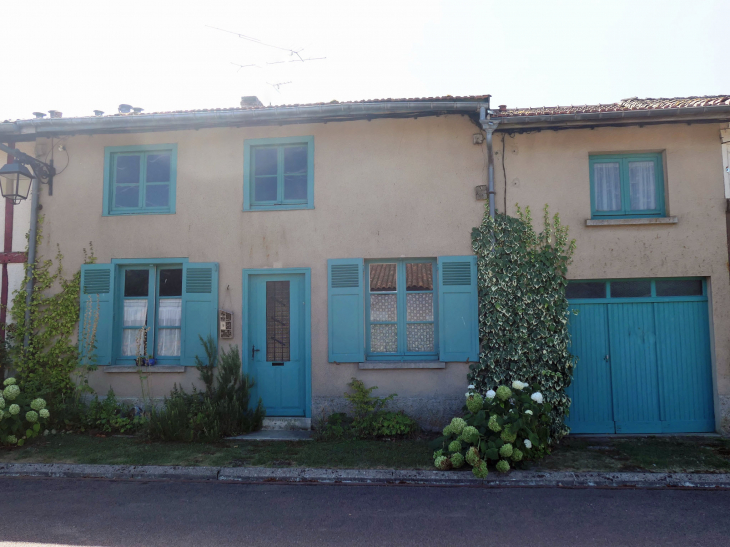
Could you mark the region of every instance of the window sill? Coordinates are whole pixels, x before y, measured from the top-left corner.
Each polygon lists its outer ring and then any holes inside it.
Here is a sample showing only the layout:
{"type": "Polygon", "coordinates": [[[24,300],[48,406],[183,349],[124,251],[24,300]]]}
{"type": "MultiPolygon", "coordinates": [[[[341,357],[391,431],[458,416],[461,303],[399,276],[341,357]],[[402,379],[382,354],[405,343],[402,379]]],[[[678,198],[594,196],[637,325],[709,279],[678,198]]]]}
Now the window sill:
{"type": "Polygon", "coordinates": [[[184,373],[187,367],[180,365],[156,365],[148,367],[139,367],[132,365],[110,365],[108,366],[100,367],[107,373],[153,373],[151,374],[160,373],[184,373]]]}
{"type": "Polygon", "coordinates": [[[365,362],[358,363],[358,368],[370,370],[371,369],[442,369],[446,368],[446,363],[439,361],[367,361],[365,362]]]}
{"type": "Polygon", "coordinates": [[[175,211],[151,211],[137,210],[139,211],[109,212],[103,212],[102,215],[104,217],[112,217],[139,216],[166,215],[175,214],[175,211]]]}
{"type": "Polygon", "coordinates": [[[259,211],[271,211],[294,210],[305,210],[314,209],[314,205],[304,204],[282,204],[278,205],[251,205],[244,207],[243,212],[259,211]]]}
{"type": "Polygon", "coordinates": [[[678,217],[674,216],[668,217],[657,217],[635,218],[617,218],[595,219],[586,219],[586,226],[608,226],[631,225],[648,225],[671,224],[678,224],[678,217]]]}

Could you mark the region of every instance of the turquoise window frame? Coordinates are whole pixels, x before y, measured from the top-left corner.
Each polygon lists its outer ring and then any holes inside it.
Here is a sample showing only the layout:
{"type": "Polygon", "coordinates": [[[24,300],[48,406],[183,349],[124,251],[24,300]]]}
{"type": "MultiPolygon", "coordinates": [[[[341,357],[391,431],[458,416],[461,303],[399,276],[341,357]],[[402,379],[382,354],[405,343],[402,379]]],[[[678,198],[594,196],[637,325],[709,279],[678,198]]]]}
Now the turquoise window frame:
{"type": "Polygon", "coordinates": [[[365,343],[365,361],[435,361],[439,359],[438,297],[437,260],[433,258],[415,258],[413,259],[370,259],[365,261],[364,269],[365,297],[365,343]],[[434,352],[407,352],[407,325],[415,323],[432,323],[434,327],[434,352]],[[371,328],[372,324],[397,324],[398,351],[385,353],[381,352],[375,353],[371,352],[371,328]],[[370,292],[370,282],[369,265],[374,264],[385,264],[392,263],[397,264],[397,272],[396,291],[382,291],[370,292]],[[431,263],[432,269],[433,289],[429,291],[406,291],[406,263],[431,263]],[[433,293],[433,321],[407,321],[407,293],[427,293],[433,293]],[[397,322],[379,321],[372,321],[370,308],[371,294],[397,294],[397,322]]]}
{"type": "Polygon", "coordinates": [[[706,278],[696,277],[662,277],[658,278],[645,278],[605,279],[571,279],[567,283],[599,283],[604,285],[606,298],[576,298],[568,300],[572,304],[609,303],[607,304],[626,303],[668,302],[691,301],[708,301],[708,295],[707,282],[706,278]],[[656,281],[680,281],[682,280],[702,281],[702,295],[692,296],[688,295],[684,296],[656,296],[656,281]],[[647,281],[651,283],[651,296],[643,297],[611,297],[611,282],[624,282],[626,281],[647,281]]]}
{"type": "Polygon", "coordinates": [[[637,154],[627,154],[593,155],[589,156],[591,215],[593,219],[610,218],[636,218],[659,217],[665,216],[665,184],[662,153],[639,153],[637,154]],[[629,163],[637,161],[654,161],[655,187],[657,208],[652,210],[633,211],[630,207],[629,163]],[[622,209],[617,211],[597,211],[596,204],[594,165],[600,163],[619,163],[622,209]]]}
{"type": "Polygon", "coordinates": [[[296,137],[266,138],[262,139],[249,139],[244,141],[244,198],[243,211],[292,210],[301,209],[314,209],[314,136],[300,136],[296,137]],[[283,199],[283,148],[292,145],[307,145],[307,196],[306,200],[287,201],[283,199]],[[273,201],[258,202],[254,201],[253,168],[253,149],[263,147],[278,148],[277,193],[277,199],[273,201]]]}
{"type": "Polygon", "coordinates": [[[147,214],[174,214],[176,210],[177,149],[177,143],[165,144],[139,145],[105,147],[103,205],[102,216],[138,215],[147,214]],[[139,153],[142,157],[140,169],[140,201],[143,205],[139,207],[131,207],[115,208],[113,204],[115,180],[115,167],[117,158],[122,155],[132,155],[139,153]],[[151,153],[167,152],[171,152],[170,167],[169,198],[168,207],[145,207],[143,201],[147,184],[145,180],[146,166],[145,157],[151,153]]]}
{"type": "MultiPolygon", "coordinates": [[[[124,272],[128,270],[141,270],[146,269],[150,271],[147,301],[148,305],[148,324],[154,325],[154,329],[150,328],[147,341],[147,349],[154,349],[151,353],[158,365],[173,365],[180,364],[182,356],[169,356],[157,357],[156,352],[156,346],[158,334],[158,320],[157,313],[160,300],[173,297],[159,297],[159,277],[161,269],[183,269],[183,265],[188,262],[188,258],[171,258],[167,259],[147,260],[123,259],[111,261],[116,268],[115,277],[118,281],[115,288],[114,339],[112,345],[113,357],[112,362],[116,365],[135,365],[135,357],[122,355],[121,350],[124,327],[123,323],[124,309],[124,272]]],[[[143,299],[146,297],[129,297],[129,299],[143,299]]],[[[183,299],[182,293],[179,298],[183,299]]]]}

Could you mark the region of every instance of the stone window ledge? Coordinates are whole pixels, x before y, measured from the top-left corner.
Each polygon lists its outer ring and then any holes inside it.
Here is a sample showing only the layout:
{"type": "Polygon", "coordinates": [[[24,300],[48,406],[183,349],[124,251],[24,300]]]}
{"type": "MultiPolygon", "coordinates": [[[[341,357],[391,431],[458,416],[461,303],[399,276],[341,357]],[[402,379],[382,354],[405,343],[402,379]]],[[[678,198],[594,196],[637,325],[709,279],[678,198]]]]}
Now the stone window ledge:
{"type": "Polygon", "coordinates": [[[446,363],[438,361],[368,361],[359,363],[358,364],[358,369],[442,369],[446,368],[446,363]]]}
{"type": "Polygon", "coordinates": [[[674,216],[668,217],[658,217],[636,218],[595,219],[586,219],[586,226],[608,226],[631,225],[648,225],[671,224],[678,224],[678,217],[674,216]]]}
{"type": "Polygon", "coordinates": [[[158,365],[147,367],[139,367],[131,365],[115,365],[111,366],[99,367],[107,373],[149,373],[153,374],[158,373],[184,373],[187,367],[178,365],[158,365]]]}

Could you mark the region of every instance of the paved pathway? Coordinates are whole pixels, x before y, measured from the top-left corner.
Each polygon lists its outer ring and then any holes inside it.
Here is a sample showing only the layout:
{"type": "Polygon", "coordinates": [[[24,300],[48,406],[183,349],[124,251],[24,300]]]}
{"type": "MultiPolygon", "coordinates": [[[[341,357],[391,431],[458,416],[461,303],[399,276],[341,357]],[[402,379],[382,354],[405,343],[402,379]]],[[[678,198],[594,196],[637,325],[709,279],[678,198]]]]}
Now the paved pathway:
{"type": "Polygon", "coordinates": [[[87,479],[0,478],[0,546],[35,545],[39,544],[116,546],[295,545],[498,545],[556,546],[631,545],[651,546],[727,545],[730,537],[730,490],[673,490],[516,488],[494,489],[459,487],[292,485],[258,485],[215,482],[118,481],[87,479]]]}

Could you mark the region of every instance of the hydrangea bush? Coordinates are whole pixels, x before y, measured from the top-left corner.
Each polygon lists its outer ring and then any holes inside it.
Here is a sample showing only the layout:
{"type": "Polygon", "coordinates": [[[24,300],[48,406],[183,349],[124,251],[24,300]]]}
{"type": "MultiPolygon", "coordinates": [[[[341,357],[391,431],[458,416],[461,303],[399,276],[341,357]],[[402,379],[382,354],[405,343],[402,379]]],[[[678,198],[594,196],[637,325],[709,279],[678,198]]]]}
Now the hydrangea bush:
{"type": "Polygon", "coordinates": [[[549,452],[549,436],[552,407],[544,398],[538,385],[532,385],[519,381],[514,381],[511,388],[503,384],[495,390],[489,389],[484,396],[473,390],[475,385],[470,385],[466,395],[465,414],[463,418],[455,417],[443,430],[443,435],[434,442],[439,448],[434,454],[434,466],[440,470],[457,469],[467,464],[472,467],[473,474],[480,479],[488,475],[487,462],[494,463],[497,471],[506,472],[521,461],[539,459],[549,452]]]}
{"type": "Polygon", "coordinates": [[[0,392],[0,445],[14,445],[21,446],[27,441],[39,435],[50,417],[50,413],[46,406],[45,400],[38,398],[33,398],[22,392],[15,379],[11,377],[3,381],[3,388],[0,392]]]}

